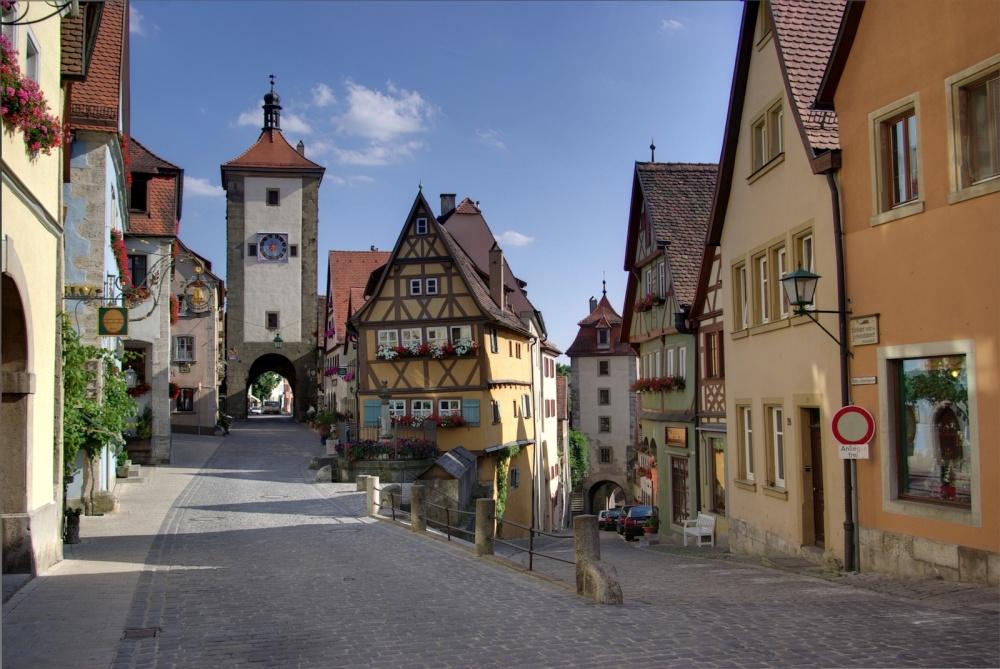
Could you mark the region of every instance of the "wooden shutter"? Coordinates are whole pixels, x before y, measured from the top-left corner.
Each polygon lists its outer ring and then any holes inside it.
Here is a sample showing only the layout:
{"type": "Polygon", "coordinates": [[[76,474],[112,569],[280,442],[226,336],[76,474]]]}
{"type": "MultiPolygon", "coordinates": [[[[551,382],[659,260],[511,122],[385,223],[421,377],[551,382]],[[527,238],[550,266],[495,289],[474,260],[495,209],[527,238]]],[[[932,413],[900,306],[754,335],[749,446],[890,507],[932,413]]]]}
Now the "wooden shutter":
{"type": "Polygon", "coordinates": [[[365,400],[364,401],[364,427],[378,427],[380,424],[381,404],[381,400],[377,399],[365,400]]]}
{"type": "Polygon", "coordinates": [[[480,400],[476,399],[464,399],[462,402],[462,417],[466,424],[476,426],[480,425],[480,400]]]}

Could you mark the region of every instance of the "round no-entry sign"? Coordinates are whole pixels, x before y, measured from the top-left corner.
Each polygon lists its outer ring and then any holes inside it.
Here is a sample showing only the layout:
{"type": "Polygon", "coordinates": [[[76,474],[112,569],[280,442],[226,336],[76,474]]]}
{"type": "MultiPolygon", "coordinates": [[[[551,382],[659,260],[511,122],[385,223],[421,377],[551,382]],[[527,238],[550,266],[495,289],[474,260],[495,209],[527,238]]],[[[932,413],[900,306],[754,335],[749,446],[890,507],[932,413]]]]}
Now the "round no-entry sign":
{"type": "Polygon", "coordinates": [[[857,445],[868,444],[874,435],[875,427],[875,421],[871,413],[862,407],[854,405],[849,405],[838,410],[832,418],[832,429],[834,437],[840,444],[849,445],[857,445]]]}

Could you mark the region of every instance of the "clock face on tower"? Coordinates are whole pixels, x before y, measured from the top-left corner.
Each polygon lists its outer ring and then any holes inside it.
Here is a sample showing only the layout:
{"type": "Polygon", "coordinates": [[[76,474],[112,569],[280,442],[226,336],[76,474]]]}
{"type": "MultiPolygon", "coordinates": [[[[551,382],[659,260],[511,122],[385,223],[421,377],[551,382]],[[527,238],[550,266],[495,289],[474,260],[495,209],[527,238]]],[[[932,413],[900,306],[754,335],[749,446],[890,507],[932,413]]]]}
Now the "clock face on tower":
{"type": "Polygon", "coordinates": [[[288,235],[277,233],[264,233],[259,235],[258,242],[258,260],[264,262],[274,262],[287,261],[288,255],[288,235]]]}

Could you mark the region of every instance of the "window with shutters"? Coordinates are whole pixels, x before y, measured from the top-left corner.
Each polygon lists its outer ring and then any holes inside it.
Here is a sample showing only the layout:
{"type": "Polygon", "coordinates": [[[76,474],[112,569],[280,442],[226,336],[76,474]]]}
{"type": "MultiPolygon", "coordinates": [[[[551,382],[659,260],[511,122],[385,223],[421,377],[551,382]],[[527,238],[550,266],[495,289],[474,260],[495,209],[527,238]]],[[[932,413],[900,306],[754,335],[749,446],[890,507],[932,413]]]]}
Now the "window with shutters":
{"type": "Polygon", "coordinates": [[[952,164],[950,170],[951,191],[948,200],[953,203],[1000,190],[1000,53],[946,79],[947,111],[949,126],[949,151],[952,164]]]}

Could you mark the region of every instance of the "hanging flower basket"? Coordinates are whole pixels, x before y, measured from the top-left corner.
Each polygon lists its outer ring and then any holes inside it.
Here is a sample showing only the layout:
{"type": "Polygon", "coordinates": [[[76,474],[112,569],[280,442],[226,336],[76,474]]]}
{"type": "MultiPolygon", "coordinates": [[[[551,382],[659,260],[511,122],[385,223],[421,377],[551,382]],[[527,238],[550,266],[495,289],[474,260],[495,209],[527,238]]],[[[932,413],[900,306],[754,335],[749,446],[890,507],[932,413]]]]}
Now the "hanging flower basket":
{"type": "Polygon", "coordinates": [[[394,346],[383,345],[378,347],[376,354],[376,359],[383,360],[395,360],[401,358],[420,358],[429,357],[435,359],[440,359],[451,356],[456,357],[475,355],[478,350],[478,343],[470,339],[460,339],[453,343],[448,342],[440,343],[416,343],[405,346],[398,345],[394,346]]]}
{"type": "Polygon", "coordinates": [[[141,396],[149,392],[151,388],[148,383],[143,382],[136,385],[132,387],[127,390],[130,397],[136,398],[141,396]]]}
{"type": "Polygon", "coordinates": [[[179,397],[180,393],[180,387],[176,383],[170,382],[168,387],[169,389],[169,397],[171,400],[175,400],[179,397]]]}
{"type": "Polygon", "coordinates": [[[61,145],[63,132],[62,125],[57,117],[49,113],[49,107],[37,82],[23,75],[20,71],[16,52],[5,35],[0,35],[0,115],[11,131],[18,129],[22,131],[27,151],[33,158],[39,151],[49,154],[52,149],[61,145]]]}

